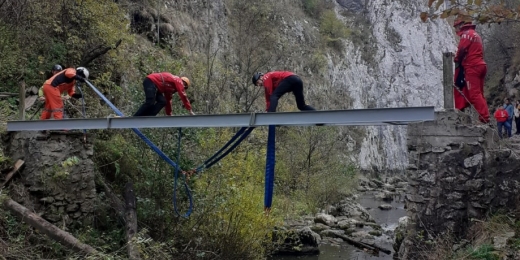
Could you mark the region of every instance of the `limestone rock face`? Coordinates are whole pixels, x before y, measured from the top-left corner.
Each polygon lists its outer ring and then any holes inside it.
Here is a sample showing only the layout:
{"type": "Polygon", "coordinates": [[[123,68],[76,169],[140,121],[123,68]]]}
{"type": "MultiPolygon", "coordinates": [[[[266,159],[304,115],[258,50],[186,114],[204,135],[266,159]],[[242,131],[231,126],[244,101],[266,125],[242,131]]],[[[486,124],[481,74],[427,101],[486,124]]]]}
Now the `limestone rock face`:
{"type": "MultiPolygon", "coordinates": [[[[378,0],[363,1],[353,0],[337,0],[339,9],[361,14],[367,25],[362,34],[362,47],[353,42],[346,44],[345,56],[340,58],[330,55],[328,73],[331,80],[330,84],[348,93],[352,101],[352,108],[410,107],[415,106],[435,106],[437,110],[443,108],[442,81],[442,53],[456,51],[456,38],[449,23],[443,19],[436,19],[423,24],[418,17],[421,11],[427,11],[426,2],[420,1],[398,0],[394,1],[378,0]]],[[[406,126],[368,126],[366,130],[366,136],[361,140],[359,154],[354,160],[359,162],[361,169],[381,171],[394,170],[402,175],[407,164],[406,141],[406,126]]]]}
{"type": "Polygon", "coordinates": [[[11,194],[13,199],[39,214],[48,221],[69,224],[81,224],[91,221],[92,215],[98,203],[95,185],[95,166],[92,160],[93,150],[91,146],[83,146],[83,133],[62,135],[53,133],[48,140],[37,140],[38,132],[19,132],[11,134],[7,151],[11,158],[25,160],[25,167],[20,173],[21,179],[11,184],[11,194]]]}

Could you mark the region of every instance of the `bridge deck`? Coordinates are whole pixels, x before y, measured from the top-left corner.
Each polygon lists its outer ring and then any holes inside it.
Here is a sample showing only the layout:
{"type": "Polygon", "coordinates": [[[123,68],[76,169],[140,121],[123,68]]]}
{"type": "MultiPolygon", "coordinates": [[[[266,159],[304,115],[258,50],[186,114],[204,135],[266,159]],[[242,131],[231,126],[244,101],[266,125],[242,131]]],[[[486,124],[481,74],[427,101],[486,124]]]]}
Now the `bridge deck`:
{"type": "Polygon", "coordinates": [[[434,107],[406,107],[402,108],[386,108],[364,109],[296,112],[258,113],[202,115],[188,116],[131,117],[113,118],[78,119],[48,120],[18,121],[7,121],[7,131],[15,131],[55,130],[68,129],[113,129],[136,128],[166,128],[209,127],[238,127],[275,125],[292,126],[312,126],[317,124],[330,125],[403,125],[412,122],[434,120],[434,107]]]}

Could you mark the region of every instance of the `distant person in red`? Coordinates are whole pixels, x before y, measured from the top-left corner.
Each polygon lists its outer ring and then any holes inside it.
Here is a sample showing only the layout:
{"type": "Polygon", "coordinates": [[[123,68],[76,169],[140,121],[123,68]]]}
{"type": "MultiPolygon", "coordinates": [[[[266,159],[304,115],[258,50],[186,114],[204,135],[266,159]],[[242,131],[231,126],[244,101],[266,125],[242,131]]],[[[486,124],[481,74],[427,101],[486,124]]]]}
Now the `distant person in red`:
{"type": "Polygon", "coordinates": [[[66,92],[72,97],[77,97],[81,94],[75,94],[75,87],[76,81],[84,82],[89,77],[89,73],[87,69],[83,67],[79,67],[76,69],[72,68],[68,68],[57,73],[45,82],[43,86],[43,93],[45,100],[45,106],[40,118],[42,120],[50,119],[52,115],[57,120],[63,119],[63,115],[64,107],[61,93],[66,92]]]}
{"type": "Polygon", "coordinates": [[[462,91],[463,95],[456,91],[454,93],[455,105],[456,109],[463,110],[472,104],[479,114],[479,120],[485,123],[489,122],[489,110],[484,95],[484,82],[487,71],[487,66],[483,58],[483,46],[481,37],[475,31],[476,26],[460,17],[454,21],[454,26],[460,39],[457,52],[454,58],[456,68],[454,77],[455,83],[462,91]]]}
{"type": "Polygon", "coordinates": [[[296,100],[297,107],[301,111],[314,111],[315,109],[305,103],[303,91],[303,83],[299,76],[289,71],[273,71],[265,74],[259,73],[255,73],[252,78],[253,84],[257,86],[263,86],[265,90],[266,106],[266,112],[276,112],[279,98],[288,92],[292,92],[296,100]]]}
{"type": "Polygon", "coordinates": [[[502,132],[502,128],[505,128],[507,133],[508,137],[511,137],[511,128],[508,121],[509,115],[503,106],[499,106],[494,114],[494,116],[497,122],[498,133],[500,138],[502,139],[503,137],[502,132]]]}
{"type": "Polygon", "coordinates": [[[184,106],[192,116],[196,114],[193,111],[189,100],[186,94],[185,90],[189,88],[190,82],[188,78],[175,76],[167,72],[163,72],[159,73],[154,73],[147,76],[143,82],[143,85],[146,98],[145,102],[133,116],[156,116],[166,105],[165,111],[167,115],[172,116],[172,95],[177,92],[184,106]]]}

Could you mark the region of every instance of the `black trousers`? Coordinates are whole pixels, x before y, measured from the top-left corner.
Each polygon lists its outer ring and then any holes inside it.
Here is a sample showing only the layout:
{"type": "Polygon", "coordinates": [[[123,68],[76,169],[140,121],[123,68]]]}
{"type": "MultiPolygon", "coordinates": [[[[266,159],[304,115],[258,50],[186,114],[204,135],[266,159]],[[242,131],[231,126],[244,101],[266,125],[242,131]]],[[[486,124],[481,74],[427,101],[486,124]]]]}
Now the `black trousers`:
{"type": "Polygon", "coordinates": [[[518,117],[514,117],[516,126],[516,133],[514,134],[520,134],[520,117],[516,118],[518,117]]]}
{"type": "Polygon", "coordinates": [[[157,88],[153,82],[149,78],[145,78],[143,82],[144,91],[146,97],[145,102],[133,116],[156,116],[166,104],[166,100],[163,94],[159,92],[157,88]]]}
{"type": "Polygon", "coordinates": [[[306,104],[305,101],[303,91],[303,82],[297,75],[293,75],[288,77],[281,81],[279,85],[275,89],[270,97],[270,105],[267,112],[276,112],[277,107],[279,98],[288,92],[292,92],[296,100],[297,106],[300,111],[312,111],[316,109],[306,104]]]}

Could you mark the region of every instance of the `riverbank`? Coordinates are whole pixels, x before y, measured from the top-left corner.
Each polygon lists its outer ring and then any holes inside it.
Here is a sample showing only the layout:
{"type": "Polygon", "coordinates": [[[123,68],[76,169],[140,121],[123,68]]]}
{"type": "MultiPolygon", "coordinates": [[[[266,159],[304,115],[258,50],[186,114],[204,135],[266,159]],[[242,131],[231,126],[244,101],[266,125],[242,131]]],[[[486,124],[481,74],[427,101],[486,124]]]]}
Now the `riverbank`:
{"type": "Polygon", "coordinates": [[[293,220],[285,222],[287,230],[295,230],[305,234],[308,239],[291,239],[293,244],[284,248],[293,250],[279,251],[283,256],[278,255],[270,259],[277,260],[289,260],[300,259],[309,260],[356,259],[372,259],[387,260],[391,259],[394,253],[393,246],[396,228],[398,227],[399,219],[406,215],[404,200],[404,190],[406,183],[399,178],[389,178],[385,182],[378,180],[369,180],[361,177],[359,188],[359,194],[348,197],[336,206],[328,206],[328,210],[313,216],[307,216],[297,221],[293,220]],[[309,242],[306,246],[303,242],[309,242]],[[301,254],[312,254],[306,256],[301,254]]]}

